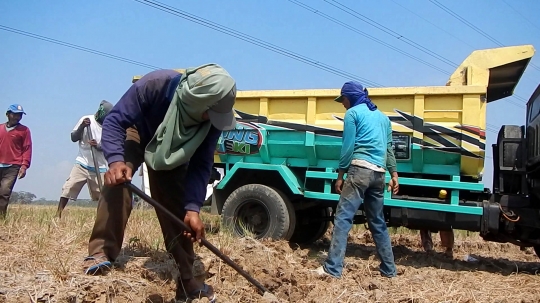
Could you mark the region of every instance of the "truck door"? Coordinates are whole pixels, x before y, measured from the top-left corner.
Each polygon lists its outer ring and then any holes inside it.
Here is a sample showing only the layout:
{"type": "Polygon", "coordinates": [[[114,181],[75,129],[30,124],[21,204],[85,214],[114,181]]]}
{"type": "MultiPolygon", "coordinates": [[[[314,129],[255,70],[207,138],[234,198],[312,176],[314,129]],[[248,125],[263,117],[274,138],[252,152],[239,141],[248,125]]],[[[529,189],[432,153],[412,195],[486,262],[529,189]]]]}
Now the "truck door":
{"type": "Polygon", "coordinates": [[[540,168],[540,134],[539,130],[540,126],[540,84],[531,97],[527,104],[526,139],[527,137],[527,161],[528,171],[534,174],[534,172],[540,168]]]}

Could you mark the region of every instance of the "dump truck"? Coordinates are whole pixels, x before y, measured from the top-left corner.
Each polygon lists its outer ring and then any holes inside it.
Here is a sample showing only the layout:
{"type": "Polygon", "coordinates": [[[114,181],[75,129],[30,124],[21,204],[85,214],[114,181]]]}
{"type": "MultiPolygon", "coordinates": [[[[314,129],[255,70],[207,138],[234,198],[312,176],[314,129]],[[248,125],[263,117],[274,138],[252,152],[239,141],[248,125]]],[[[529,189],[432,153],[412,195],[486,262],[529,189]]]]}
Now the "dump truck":
{"type": "MultiPolygon", "coordinates": [[[[529,101],[526,126],[507,125],[501,126],[493,152],[493,192],[485,187],[482,181],[486,157],[486,108],[488,104],[511,96],[535,52],[532,44],[473,51],[458,67],[443,86],[367,88],[371,99],[391,120],[393,145],[399,175],[400,191],[396,194],[385,192],[384,213],[388,226],[436,231],[457,229],[478,232],[486,241],[507,242],[540,251],[540,199],[539,184],[540,151],[538,131],[540,104],[538,88],[529,101]]],[[[234,108],[238,122],[235,130],[223,132],[217,144],[214,165],[223,172],[222,179],[211,189],[211,211],[222,216],[223,223],[239,235],[249,233],[257,238],[285,239],[297,243],[311,243],[322,237],[330,226],[339,198],[334,188],[340,153],[345,109],[333,99],[340,94],[340,88],[331,89],[238,91],[234,108]]],[[[354,217],[355,225],[367,222],[362,205],[354,217]]]]}

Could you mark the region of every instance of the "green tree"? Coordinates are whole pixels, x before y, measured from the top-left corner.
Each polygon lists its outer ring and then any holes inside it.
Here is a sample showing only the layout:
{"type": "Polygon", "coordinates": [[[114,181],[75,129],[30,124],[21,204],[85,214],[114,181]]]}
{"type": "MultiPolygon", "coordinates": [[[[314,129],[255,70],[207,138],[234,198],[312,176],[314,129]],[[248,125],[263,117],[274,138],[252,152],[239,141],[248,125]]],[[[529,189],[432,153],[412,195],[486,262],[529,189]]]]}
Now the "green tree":
{"type": "Polygon", "coordinates": [[[24,191],[19,191],[21,192],[12,192],[12,194],[10,198],[10,202],[12,203],[25,204],[29,204],[33,202],[35,198],[36,200],[36,195],[32,193],[24,191]]]}

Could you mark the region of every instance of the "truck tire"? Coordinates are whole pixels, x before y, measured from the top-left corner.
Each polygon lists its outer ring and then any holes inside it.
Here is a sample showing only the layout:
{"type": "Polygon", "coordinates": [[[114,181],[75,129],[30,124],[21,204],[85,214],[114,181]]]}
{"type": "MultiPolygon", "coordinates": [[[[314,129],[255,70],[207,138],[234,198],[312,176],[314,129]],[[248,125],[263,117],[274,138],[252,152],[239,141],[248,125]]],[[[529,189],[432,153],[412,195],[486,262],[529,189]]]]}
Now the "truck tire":
{"type": "Polygon", "coordinates": [[[330,225],[330,221],[309,221],[309,219],[321,219],[324,217],[329,217],[331,209],[327,207],[313,207],[307,209],[296,211],[296,225],[294,229],[294,233],[290,239],[290,242],[301,244],[310,244],[318,240],[325,234],[328,229],[330,225]],[[306,224],[304,220],[307,220],[306,224]]]}
{"type": "Polygon", "coordinates": [[[537,257],[540,257],[540,245],[537,245],[533,246],[533,248],[537,257]]]}
{"type": "Polygon", "coordinates": [[[232,192],[225,202],[222,211],[224,225],[232,230],[235,235],[240,236],[244,236],[246,230],[253,234],[254,238],[258,239],[267,238],[289,240],[294,230],[295,222],[295,215],[293,206],[285,194],[276,189],[260,184],[250,184],[240,187],[232,192]]]}

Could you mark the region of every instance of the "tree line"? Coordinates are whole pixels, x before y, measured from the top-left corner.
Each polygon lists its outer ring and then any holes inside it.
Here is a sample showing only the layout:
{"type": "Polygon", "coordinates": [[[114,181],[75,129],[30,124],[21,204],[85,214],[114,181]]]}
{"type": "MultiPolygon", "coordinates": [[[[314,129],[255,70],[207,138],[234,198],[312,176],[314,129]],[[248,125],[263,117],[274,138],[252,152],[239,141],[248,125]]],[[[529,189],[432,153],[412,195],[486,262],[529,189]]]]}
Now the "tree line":
{"type": "MultiPolygon", "coordinates": [[[[59,200],[53,200],[47,199],[43,197],[38,199],[36,195],[30,192],[24,191],[13,191],[10,198],[10,204],[25,204],[42,205],[46,205],[57,204],[59,200]]],[[[97,206],[97,201],[93,201],[89,199],[79,199],[76,201],[70,201],[68,204],[78,206],[84,206],[93,207],[97,206]]],[[[136,195],[134,195],[134,207],[139,207],[146,208],[151,206],[146,203],[136,195]]]]}

